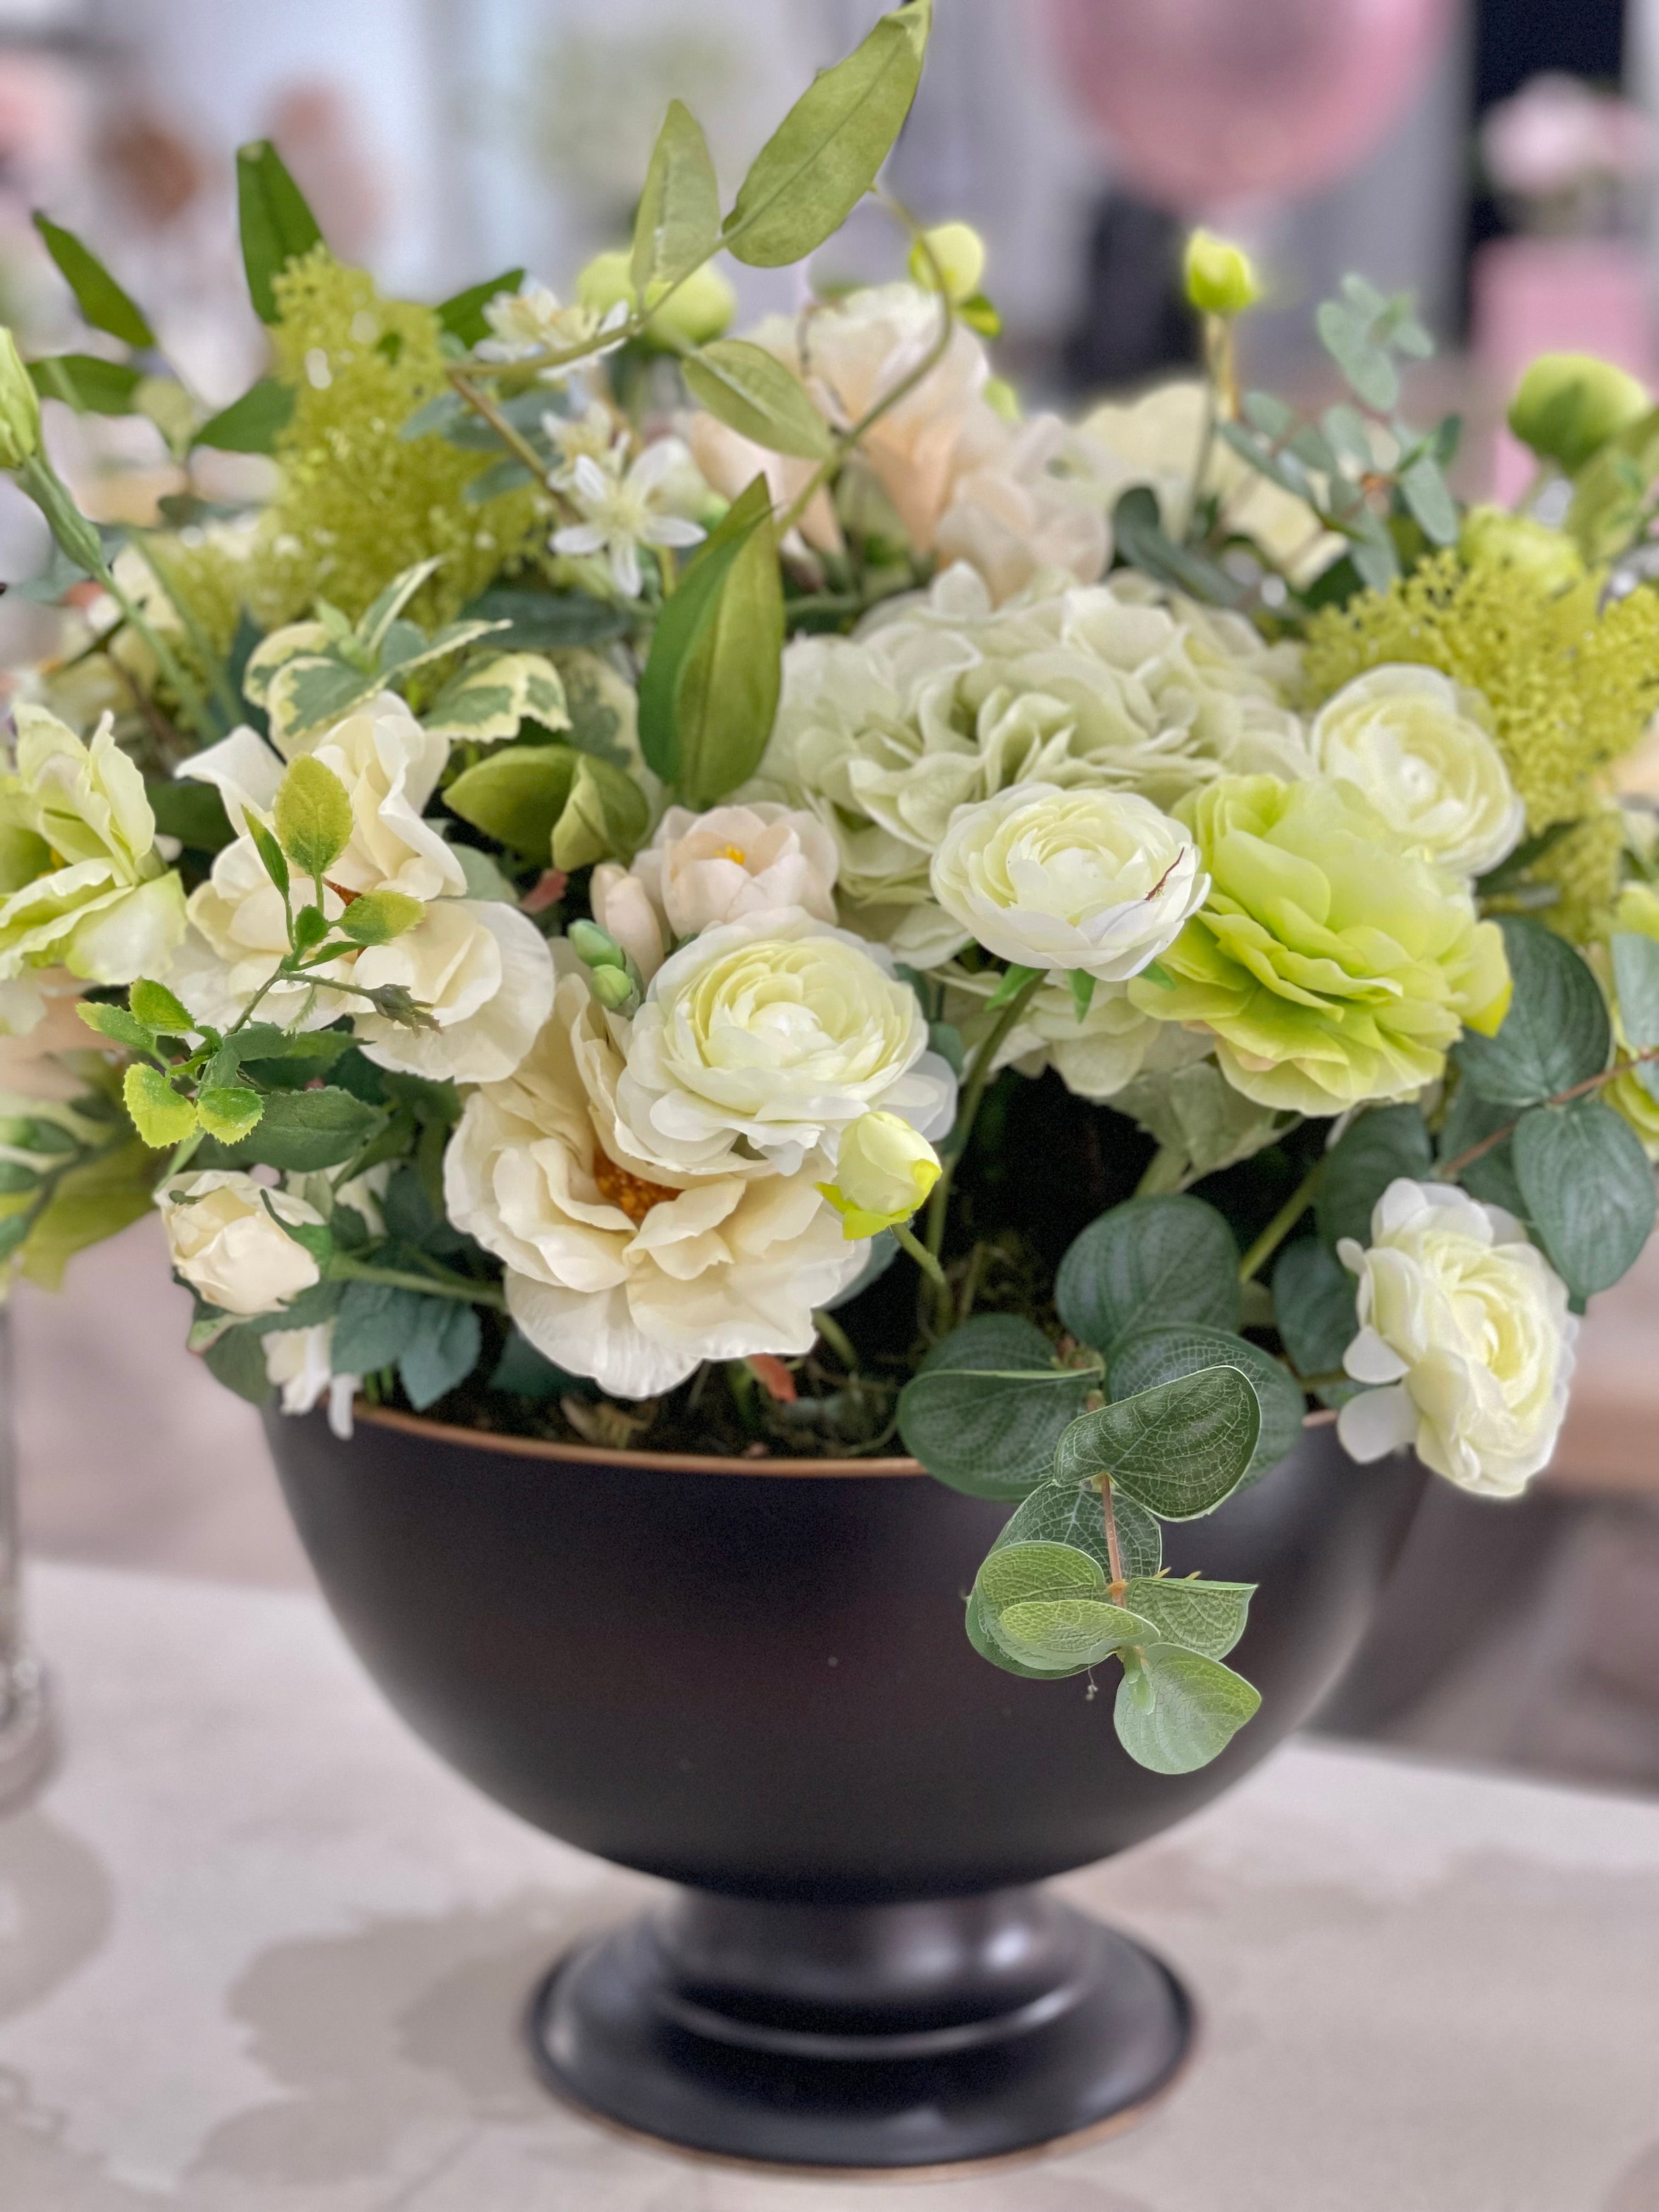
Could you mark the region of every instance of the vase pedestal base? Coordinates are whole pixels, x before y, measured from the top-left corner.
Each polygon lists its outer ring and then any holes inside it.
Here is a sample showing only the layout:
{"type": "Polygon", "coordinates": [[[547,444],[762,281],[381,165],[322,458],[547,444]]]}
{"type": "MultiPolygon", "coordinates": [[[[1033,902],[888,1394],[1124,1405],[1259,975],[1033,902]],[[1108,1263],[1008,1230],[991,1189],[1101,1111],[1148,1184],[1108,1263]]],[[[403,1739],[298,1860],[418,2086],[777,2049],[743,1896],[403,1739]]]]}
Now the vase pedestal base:
{"type": "Polygon", "coordinates": [[[1133,1942],[1072,1911],[1039,1887],[904,1905],[796,1905],[685,1892],[664,1911],[583,1946],[562,1960],[536,1993],[529,2023],[533,2053],[550,2087],[601,2120],[686,2152],[764,2166],[855,2174],[954,2168],[1040,2154],[1133,2123],[1174,2084],[1193,2039],[1192,2005],[1171,1972],[1133,1942]]]}

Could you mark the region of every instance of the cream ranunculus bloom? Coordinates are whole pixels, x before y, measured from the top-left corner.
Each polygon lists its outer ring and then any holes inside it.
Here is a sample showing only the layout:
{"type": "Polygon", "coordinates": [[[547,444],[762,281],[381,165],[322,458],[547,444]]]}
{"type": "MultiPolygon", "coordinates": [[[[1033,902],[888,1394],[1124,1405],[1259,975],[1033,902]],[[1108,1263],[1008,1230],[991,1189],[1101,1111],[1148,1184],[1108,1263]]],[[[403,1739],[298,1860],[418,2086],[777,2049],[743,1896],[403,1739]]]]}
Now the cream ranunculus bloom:
{"type": "Polygon", "coordinates": [[[1427,1466],[1468,1490],[1492,1496],[1516,1495],[1549,1461],[1565,1412],[1577,1324],[1569,1310],[1565,1287],[1512,1215],[1471,1199],[1454,1186],[1399,1180],[1390,1184],[1375,1207],[1370,1248],[1345,1238],[1337,1248],[1344,1264],[1357,1275],[1359,1333],[1344,1356],[1347,1373],[1374,1388],[1346,1402],[1338,1419],[1344,1447],[1362,1463],[1410,1443],[1427,1466]]]}
{"type": "MultiPolygon", "coordinates": [[[[1160,1023],[1135,1006],[1123,985],[1097,984],[1085,1014],[1079,1020],[1069,981],[1062,977],[1041,984],[997,1047],[993,1073],[1009,1065],[1034,1079],[1053,1066],[1073,1094],[1099,1103],[1110,1100],[1144,1075],[1168,1073],[1206,1057],[1211,1042],[1175,1024],[1160,1023]]],[[[996,1018],[986,1012],[986,1003],[1001,977],[998,970],[969,971],[953,963],[939,973],[946,988],[945,1017],[958,1028],[970,1050],[981,1044],[996,1018]]]]}
{"type": "Polygon", "coordinates": [[[955,1114],[956,1081],[945,1060],[928,1050],[927,1025],[915,994],[893,975],[891,955],[796,909],[713,927],[681,949],[659,971],[635,1020],[617,1103],[627,1140],[640,1158],[678,1172],[795,1173],[807,1156],[823,1148],[832,1156],[840,1132],[866,1111],[878,1108],[897,1114],[930,1137],[945,1133],[955,1114]]]}
{"type": "Polygon", "coordinates": [[[798,639],[786,650],[781,709],[766,754],[747,793],[812,811],[837,842],[842,919],[917,967],[937,967],[964,946],[969,934],[934,899],[929,866],[956,809],[1024,781],[1137,793],[1167,811],[1187,793],[1229,773],[1271,773],[1294,782],[1313,771],[1301,722],[1285,701],[1297,672],[1295,651],[1266,646],[1248,623],[1174,599],[1127,572],[1087,589],[1051,577],[1000,609],[973,571],[958,564],[920,594],[877,611],[852,639],[798,639]]]}
{"type": "Polygon", "coordinates": [[[436,1027],[413,1029],[393,1023],[345,998],[336,1001],[337,1011],[349,1011],[366,1056],[382,1066],[437,1080],[488,1083],[508,1075],[527,1051],[551,1010],[555,974],[549,945],[529,918],[501,902],[444,899],[429,904],[418,925],[391,943],[359,952],[350,971],[353,982],[368,988],[400,983],[430,1012],[436,1027]]]}
{"type": "Polygon", "coordinates": [[[1489,732],[1491,715],[1483,695],[1425,665],[1389,664],[1370,669],[1348,683],[1325,704],[1312,724],[1310,742],[1325,775],[1355,784],[1400,836],[1455,873],[1476,878],[1494,867],[1515,848],[1525,830],[1525,809],[1489,732]]]}
{"type": "Polygon", "coordinates": [[[941,1164],[933,1146],[908,1123],[894,1115],[878,1111],[863,1115],[841,1134],[834,1181],[819,1187],[842,1217],[845,1237],[867,1240],[886,1229],[908,1223],[925,1202],[941,1173],[941,1164]]]}
{"type": "Polygon", "coordinates": [[[108,714],[86,744],[51,713],[21,700],[15,707],[17,774],[0,779],[0,979],[16,979],[27,968],[62,967],[82,980],[111,986],[165,972],[185,927],[181,881],[155,851],[155,823],[137,768],[118,750],[108,714]]]}
{"type": "Polygon", "coordinates": [[[156,1194],[176,1271],[205,1301],[223,1311],[247,1318],[279,1310],[320,1279],[317,1261],[271,1218],[271,1209],[284,1220],[298,1224],[319,1225],[323,1218],[312,1205],[286,1192],[275,1190],[240,1171],[213,1170],[184,1176],[156,1194]]]}
{"type": "Polygon", "coordinates": [[[931,880],[935,898],[986,950],[1011,963],[1049,971],[1080,971],[1103,981],[1127,981],[1165,949],[1206,896],[1209,886],[1191,836],[1146,800],[1133,794],[1022,784],[957,811],[932,864],[931,880]]]}
{"type": "Polygon", "coordinates": [[[834,840],[814,815],[763,800],[751,805],[727,804],[700,814],[678,806],[668,809],[650,845],[635,857],[631,872],[606,862],[594,870],[589,891],[594,918],[629,951],[647,981],[660,965],[668,945],[718,924],[769,911],[797,907],[826,922],[836,920],[834,890],[839,859],[834,840]]]}
{"type": "Polygon", "coordinates": [[[780,1176],[747,1162],[740,1172],[672,1176],[635,1148],[617,1107],[629,1026],[599,1006],[574,954],[556,945],[560,971],[550,1021],[513,1076],[473,1092],[445,1158],[447,1216],[504,1261],[508,1308],[523,1333],[553,1362],[622,1398],[649,1398],[686,1379],[703,1360],[805,1353],[816,1338],[813,1310],[857,1279],[869,1249],[845,1239],[840,1220],[816,1187],[830,1166],[827,1155],[808,1154],[797,1171],[780,1176]]]}

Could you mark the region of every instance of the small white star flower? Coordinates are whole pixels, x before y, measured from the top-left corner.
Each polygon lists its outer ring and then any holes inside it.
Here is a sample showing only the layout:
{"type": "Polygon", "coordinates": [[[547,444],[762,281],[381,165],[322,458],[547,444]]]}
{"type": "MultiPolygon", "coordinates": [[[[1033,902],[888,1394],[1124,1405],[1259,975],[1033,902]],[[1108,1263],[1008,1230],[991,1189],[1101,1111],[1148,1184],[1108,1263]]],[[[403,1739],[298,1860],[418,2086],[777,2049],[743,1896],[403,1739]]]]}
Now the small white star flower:
{"type": "Polygon", "coordinates": [[[626,599],[639,597],[642,583],[638,552],[641,546],[684,548],[700,542],[706,533],[697,524],[663,511],[659,503],[666,478],[685,465],[686,451],[679,441],[665,437],[647,447],[623,473],[611,473],[589,453],[580,453],[572,464],[569,495],[585,518],[580,523],[562,527],[555,532],[550,542],[554,551],[579,557],[605,554],[617,589],[626,599]]]}
{"type": "MultiPolygon", "coordinates": [[[[562,306],[550,288],[532,280],[515,292],[499,293],[486,304],[483,313],[492,335],[476,348],[482,359],[501,362],[532,359],[542,352],[562,353],[592,345],[593,340],[614,331],[619,334],[584,356],[584,361],[596,359],[624,342],[620,329],[629,318],[626,302],[617,302],[602,316],[595,308],[578,304],[562,306]]],[[[555,366],[543,371],[544,380],[561,381],[577,363],[568,367],[555,366]]]]}
{"type": "Polygon", "coordinates": [[[580,415],[567,416],[547,411],[541,416],[542,429],[560,459],[546,478],[551,489],[567,490],[574,488],[575,463],[586,456],[614,477],[621,476],[627,459],[631,438],[625,429],[619,430],[611,412],[598,401],[591,403],[580,415]]]}

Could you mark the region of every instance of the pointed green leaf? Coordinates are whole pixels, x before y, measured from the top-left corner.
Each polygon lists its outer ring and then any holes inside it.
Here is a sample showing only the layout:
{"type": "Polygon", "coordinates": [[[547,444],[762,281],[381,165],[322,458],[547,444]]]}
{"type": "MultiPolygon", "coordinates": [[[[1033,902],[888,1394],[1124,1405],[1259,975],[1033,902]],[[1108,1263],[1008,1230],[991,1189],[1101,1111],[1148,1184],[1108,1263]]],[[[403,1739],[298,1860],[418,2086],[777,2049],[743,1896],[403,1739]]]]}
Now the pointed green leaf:
{"type": "Polygon", "coordinates": [[[482,1348],[482,1332],[478,1315],[471,1304],[434,1297],[423,1299],[410,1336],[399,1354],[399,1376],[407,1395],[416,1411],[422,1411],[463,1380],[477,1363],[482,1348]]]}
{"type": "Polygon", "coordinates": [[[268,1379],[263,1333],[243,1324],[233,1327],[220,1333],[202,1353],[204,1363],[221,1384],[258,1407],[270,1401],[273,1387],[268,1379]]]}
{"type": "Polygon", "coordinates": [[[764,348],[738,337],[716,340],[681,362],[682,373],[690,394],[711,414],[744,437],[774,452],[813,459],[827,459],[836,449],[830,428],[795,374],[764,348]]]}
{"type": "Polygon", "coordinates": [[[1080,1340],[1106,1351],[1127,1328],[1155,1322],[1194,1322],[1228,1331],[1237,1328],[1240,1308],[1237,1250],[1225,1219],[1216,1209],[1189,1195],[1137,1198],[1107,1212],[1079,1234],[1063,1257],[1056,1279],[1055,1300],[1061,1322],[1080,1340]]]}
{"type": "Polygon", "coordinates": [[[526,271],[517,267],[461,290],[440,303],[434,310],[441,329],[465,346],[473,347],[487,336],[489,328],[483,311],[489,301],[503,292],[516,292],[522,285],[526,271]]]}
{"type": "Polygon", "coordinates": [[[1078,1418],[1062,1436],[1055,1457],[1056,1480],[1079,1483],[1098,1475],[1110,1475],[1115,1487],[1164,1519],[1187,1519],[1211,1513],[1237,1488],[1252,1459],[1260,1432],[1259,1403],[1246,1376],[1231,1366],[1214,1366],[1154,1387],[1078,1418]]]}
{"type": "Polygon", "coordinates": [[[270,878],[284,897],[289,895],[290,879],[287,860],[277,841],[271,832],[249,812],[246,817],[247,832],[270,878]]]}
{"type": "Polygon", "coordinates": [[[931,0],[914,0],[882,18],[854,53],[818,77],[791,110],[750,168],[726,225],[725,241],[736,258],[755,266],[786,266],[805,258],[836,231],[875,179],[908,115],[918,85],[931,22],[931,0]]]}
{"type": "Polygon", "coordinates": [[[157,1043],[155,1033],[125,1008],[115,1005],[82,1000],[76,1003],[76,1012],[88,1028],[109,1042],[130,1050],[153,1055],[157,1043]]]}
{"type": "Polygon", "coordinates": [[[133,983],[129,993],[129,1006],[135,1018],[151,1031],[178,1036],[187,1036],[198,1027],[193,1018],[175,994],[163,985],[142,977],[133,983]]]}
{"type": "Polygon", "coordinates": [[[386,945],[419,925],[427,911],[422,901],[392,890],[380,890],[362,894],[349,902],[334,927],[356,944],[368,946],[386,945]]]}
{"type": "Polygon", "coordinates": [[[211,1137],[231,1144],[249,1134],[260,1120],[265,1103],[259,1093],[245,1085],[205,1085],[198,1093],[196,1105],[201,1125],[211,1137]]]}
{"type": "Polygon", "coordinates": [[[267,1097],[258,1125],[245,1139],[224,1146],[212,1164],[238,1166],[264,1164],[300,1174],[342,1164],[354,1158],[382,1121],[380,1114],[340,1087],[325,1086],[316,1089],[275,1091],[267,1097]]]}
{"type": "Polygon", "coordinates": [[[1260,1694],[1248,1681],[1216,1661],[1170,1644],[1146,1646],[1135,1668],[1127,1668],[1115,1702],[1115,1722],[1121,1743],[1132,1759],[1150,1771],[1165,1774],[1186,1773],[1210,1763],[1261,1707],[1260,1694]]]}
{"type": "Polygon", "coordinates": [[[607,859],[629,859],[644,839],[649,825],[649,806],[644,793],[632,777],[607,761],[579,752],[568,796],[551,835],[550,853],[554,866],[568,872],[607,859]]]}
{"type": "Polygon", "coordinates": [[[285,854],[306,876],[323,875],[350,842],[354,825],[350,798],[338,776],[314,755],[301,755],[289,766],[276,794],[273,812],[275,832],[285,854]]]}
{"type": "Polygon", "coordinates": [[[123,1097],[134,1126],[145,1145],[153,1150],[169,1149],[181,1142],[197,1128],[197,1109],[190,1100],[181,1097],[161,1070],[143,1063],[128,1066],[123,1080],[123,1097]]]}
{"type": "Polygon", "coordinates": [[[972,1496],[1017,1498],[1048,1477],[1059,1438],[1100,1380],[1097,1373],[1059,1368],[1051,1343],[1032,1323],[1013,1316],[983,1316],[971,1320],[941,1341],[900,1395],[898,1418],[904,1446],[939,1480],[972,1496]]]}
{"type": "Polygon", "coordinates": [[[1217,1660],[1225,1657],[1243,1634],[1255,1585],[1163,1578],[1134,1578],[1125,1585],[1123,1605],[1155,1626],[1158,1639],[1217,1660]]]}
{"type": "Polygon", "coordinates": [[[1659,939],[1632,932],[1615,932],[1610,944],[1620,1026],[1626,1046],[1633,1053],[1659,1046],[1659,939]]]}
{"type": "Polygon", "coordinates": [[[1599,1099],[1586,1096],[1565,1105],[1537,1107],[1521,1116],[1512,1146],[1515,1171],[1534,1233],[1571,1294],[1581,1300],[1618,1282],[1639,1257],[1656,1224],[1655,1171],[1631,1125],[1599,1099]]]}
{"type": "Polygon", "coordinates": [[[421,719],[427,730],[456,742],[495,743],[515,738],[526,719],[550,731],[569,728],[570,721],[562,679],[552,662],[538,653],[484,653],[468,659],[421,719]]]}
{"type": "Polygon", "coordinates": [[[118,416],[134,412],[134,398],[143,373],[130,364],[110,362],[98,356],[70,353],[38,358],[28,364],[28,374],[40,397],[58,399],[79,412],[118,416]]]}
{"type": "Polygon", "coordinates": [[[636,215],[630,260],[630,275],[636,298],[647,306],[659,288],[676,283],[703,263],[718,249],[721,237],[719,185],[703,132],[684,105],[672,100],[652,155],[636,215]]]}
{"type": "MultiPolygon", "coordinates": [[[[1345,1352],[1358,1332],[1355,1279],[1322,1241],[1313,1237],[1285,1247],[1271,1279],[1275,1322],[1297,1374],[1309,1376],[1340,1371],[1345,1352]]],[[[1355,1386],[1340,1384],[1318,1391],[1322,1403],[1339,1405],[1355,1386]]]]}
{"type": "Polygon", "coordinates": [[[272,282],[289,263],[322,243],[322,234],[307,204],[272,144],[266,139],[243,145],[236,152],[239,217],[242,252],[251,300],[258,319],[270,325],[280,319],[272,282]]]}
{"type": "Polygon", "coordinates": [[[141,310],[89,249],[72,233],[54,223],[40,211],[34,212],[33,223],[52,259],[69,284],[85,322],[137,349],[149,349],[156,343],[153,331],[141,310]]]}
{"type": "Polygon", "coordinates": [[[262,378],[238,398],[210,417],[194,434],[191,446],[244,453],[271,454],[293,415],[295,403],[295,387],[274,377],[262,378]]]}

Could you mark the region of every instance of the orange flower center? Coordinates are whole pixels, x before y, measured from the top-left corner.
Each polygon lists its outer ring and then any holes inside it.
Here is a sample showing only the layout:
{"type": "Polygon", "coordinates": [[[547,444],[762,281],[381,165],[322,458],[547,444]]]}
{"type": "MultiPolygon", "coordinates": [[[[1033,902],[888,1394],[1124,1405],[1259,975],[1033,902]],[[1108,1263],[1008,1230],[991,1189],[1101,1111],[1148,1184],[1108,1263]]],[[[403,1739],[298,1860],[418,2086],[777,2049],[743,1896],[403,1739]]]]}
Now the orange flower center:
{"type": "Polygon", "coordinates": [[[622,1211],[638,1227],[654,1206],[682,1195],[678,1190],[653,1183],[622,1168],[601,1149],[596,1151],[592,1164],[592,1176],[603,1200],[622,1211]]]}

